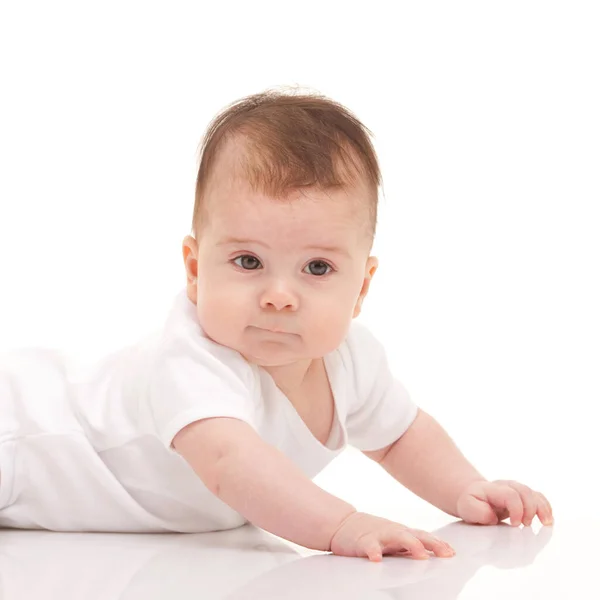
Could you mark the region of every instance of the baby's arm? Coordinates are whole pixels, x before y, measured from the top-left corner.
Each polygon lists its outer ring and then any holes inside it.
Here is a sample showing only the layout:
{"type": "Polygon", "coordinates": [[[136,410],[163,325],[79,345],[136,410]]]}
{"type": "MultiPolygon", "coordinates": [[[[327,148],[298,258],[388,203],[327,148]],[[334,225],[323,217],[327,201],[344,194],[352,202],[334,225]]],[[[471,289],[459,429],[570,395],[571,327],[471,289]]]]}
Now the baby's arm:
{"type": "Polygon", "coordinates": [[[417,495],[449,514],[464,520],[468,523],[495,524],[510,516],[512,525],[519,526],[522,522],[529,527],[536,514],[544,525],[553,524],[552,507],[544,495],[514,480],[487,481],[465,457],[449,435],[431,415],[419,409],[418,415],[407,431],[394,443],[380,463],[396,480],[417,495]]]}
{"type": "Polygon", "coordinates": [[[317,550],[328,551],[335,532],[349,515],[357,512],[353,506],[322,489],[308,478],[295,464],[276,448],[266,442],[246,423],[237,419],[220,417],[207,419],[192,423],[178,433],[173,440],[174,449],[184,457],[211,492],[255,525],[278,536],[303,546],[317,550]]]}

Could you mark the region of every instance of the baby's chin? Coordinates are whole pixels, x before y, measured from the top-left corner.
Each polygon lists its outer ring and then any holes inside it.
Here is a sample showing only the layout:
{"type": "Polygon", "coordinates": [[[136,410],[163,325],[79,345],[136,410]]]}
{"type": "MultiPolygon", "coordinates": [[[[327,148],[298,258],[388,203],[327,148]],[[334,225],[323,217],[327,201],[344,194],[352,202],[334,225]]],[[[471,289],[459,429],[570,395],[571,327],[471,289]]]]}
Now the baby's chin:
{"type": "Polygon", "coordinates": [[[282,367],[295,364],[308,359],[303,353],[297,352],[287,348],[280,344],[252,344],[249,348],[248,344],[243,348],[237,350],[246,361],[261,367],[282,367]]]}
{"type": "Polygon", "coordinates": [[[320,357],[324,354],[318,352],[319,348],[308,345],[303,337],[298,334],[269,332],[258,328],[250,328],[239,335],[217,335],[224,332],[205,330],[205,335],[213,341],[237,352],[249,363],[262,367],[283,367],[311,360],[315,357],[320,357]]]}
{"type": "Polygon", "coordinates": [[[289,356],[282,356],[281,351],[280,353],[274,352],[268,354],[264,353],[258,354],[245,351],[238,351],[247,362],[262,367],[280,367],[294,364],[304,359],[303,357],[289,356]]]}

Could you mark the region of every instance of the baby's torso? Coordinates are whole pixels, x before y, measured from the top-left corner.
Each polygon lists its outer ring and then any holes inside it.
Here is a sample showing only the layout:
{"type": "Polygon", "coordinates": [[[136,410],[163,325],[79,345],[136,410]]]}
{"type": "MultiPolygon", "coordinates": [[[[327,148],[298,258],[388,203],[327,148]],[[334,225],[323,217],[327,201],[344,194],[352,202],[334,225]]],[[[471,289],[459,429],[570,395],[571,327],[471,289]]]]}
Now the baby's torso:
{"type": "MultiPolygon", "coordinates": [[[[93,365],[75,365],[67,362],[61,354],[51,350],[23,351],[0,363],[0,526],[69,530],[130,531],[206,531],[232,528],[245,524],[245,519],[211,494],[185,461],[149,432],[144,406],[147,392],[143,384],[148,363],[143,353],[153,351],[158,338],[152,338],[150,343],[116,352],[93,365]]],[[[323,362],[301,394],[288,399],[265,372],[255,370],[255,388],[248,392],[256,395],[255,425],[259,434],[281,450],[312,478],[343,449],[346,442],[342,422],[323,362]]],[[[343,392],[338,381],[338,406],[343,392]]]]}

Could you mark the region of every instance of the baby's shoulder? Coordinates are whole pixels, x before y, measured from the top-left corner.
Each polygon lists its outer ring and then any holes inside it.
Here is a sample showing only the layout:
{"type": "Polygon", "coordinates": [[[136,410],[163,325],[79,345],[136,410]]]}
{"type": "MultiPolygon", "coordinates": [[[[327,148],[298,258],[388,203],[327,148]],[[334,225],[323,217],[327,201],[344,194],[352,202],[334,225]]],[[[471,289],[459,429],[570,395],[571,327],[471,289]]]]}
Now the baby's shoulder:
{"type": "Polygon", "coordinates": [[[218,344],[207,337],[195,335],[184,338],[177,336],[163,336],[157,343],[154,359],[153,369],[162,372],[167,371],[178,378],[215,385],[218,383],[248,390],[254,388],[254,375],[251,366],[241,354],[231,348],[218,344]]]}

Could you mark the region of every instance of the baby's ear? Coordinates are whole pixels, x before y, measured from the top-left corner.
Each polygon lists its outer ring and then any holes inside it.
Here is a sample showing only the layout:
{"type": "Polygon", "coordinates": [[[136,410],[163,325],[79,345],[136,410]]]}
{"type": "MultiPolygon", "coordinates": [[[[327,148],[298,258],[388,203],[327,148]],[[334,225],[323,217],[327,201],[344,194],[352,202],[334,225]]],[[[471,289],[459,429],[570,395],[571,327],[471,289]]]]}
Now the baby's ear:
{"type": "Polygon", "coordinates": [[[197,276],[198,262],[197,258],[198,254],[198,244],[194,237],[190,236],[186,236],[182,243],[182,250],[186,275],[187,289],[187,296],[195,305],[197,302],[197,276]]]}
{"type": "Polygon", "coordinates": [[[367,261],[366,265],[365,272],[368,273],[371,278],[373,277],[378,268],[379,264],[378,258],[375,256],[370,256],[367,261]]]}
{"type": "Polygon", "coordinates": [[[367,260],[365,267],[365,271],[363,283],[360,294],[360,296],[363,300],[367,294],[373,277],[378,268],[379,264],[378,259],[374,256],[370,256],[367,260]]]}
{"type": "Polygon", "coordinates": [[[198,244],[194,237],[187,235],[182,242],[182,252],[188,283],[197,278],[197,270],[198,244]]]}
{"type": "Polygon", "coordinates": [[[364,279],[362,287],[354,309],[353,318],[356,318],[360,313],[362,308],[362,304],[369,290],[372,279],[379,265],[378,260],[375,256],[370,256],[366,262],[364,279]]]}

